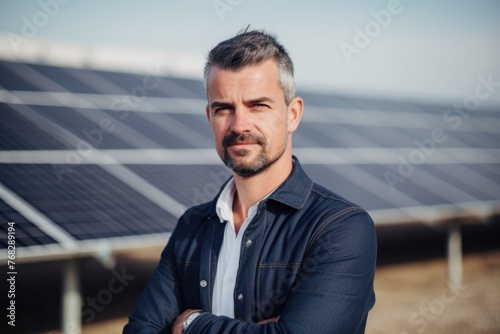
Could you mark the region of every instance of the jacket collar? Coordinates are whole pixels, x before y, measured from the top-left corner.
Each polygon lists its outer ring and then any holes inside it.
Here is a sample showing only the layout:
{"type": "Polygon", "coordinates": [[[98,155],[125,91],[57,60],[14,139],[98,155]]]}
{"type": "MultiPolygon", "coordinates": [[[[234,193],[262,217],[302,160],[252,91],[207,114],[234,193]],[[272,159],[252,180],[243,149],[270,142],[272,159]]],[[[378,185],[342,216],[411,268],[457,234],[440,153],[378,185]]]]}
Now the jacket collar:
{"type": "Polygon", "coordinates": [[[313,182],[307,175],[301,166],[298,159],[294,156],[292,156],[294,162],[292,171],[290,175],[276,190],[269,198],[299,210],[305,205],[313,186],[313,182]]]}
{"type": "MultiPolygon", "coordinates": [[[[305,204],[313,186],[313,182],[307,175],[301,166],[298,159],[294,156],[292,156],[294,162],[291,174],[269,197],[270,200],[274,200],[296,209],[302,208],[305,204]]],[[[217,215],[216,210],[216,203],[222,191],[231,178],[222,185],[222,186],[219,192],[208,206],[206,214],[210,216],[217,215]]]]}

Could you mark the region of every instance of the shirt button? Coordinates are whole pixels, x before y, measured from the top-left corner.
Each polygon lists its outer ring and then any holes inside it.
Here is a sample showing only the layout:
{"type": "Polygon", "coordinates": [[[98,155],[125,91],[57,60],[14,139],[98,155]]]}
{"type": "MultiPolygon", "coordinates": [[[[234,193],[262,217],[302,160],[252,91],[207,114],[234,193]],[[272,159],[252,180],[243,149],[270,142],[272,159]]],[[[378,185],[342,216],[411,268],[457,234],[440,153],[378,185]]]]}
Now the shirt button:
{"type": "Polygon", "coordinates": [[[252,240],[250,239],[248,239],[246,243],[246,246],[249,247],[252,245],[252,240]]]}
{"type": "Polygon", "coordinates": [[[242,301],[243,299],[243,294],[240,293],[237,298],[239,300],[237,301],[242,301]]]}
{"type": "Polygon", "coordinates": [[[206,280],[201,280],[200,283],[201,288],[202,287],[206,287],[207,285],[207,284],[206,280]]]}

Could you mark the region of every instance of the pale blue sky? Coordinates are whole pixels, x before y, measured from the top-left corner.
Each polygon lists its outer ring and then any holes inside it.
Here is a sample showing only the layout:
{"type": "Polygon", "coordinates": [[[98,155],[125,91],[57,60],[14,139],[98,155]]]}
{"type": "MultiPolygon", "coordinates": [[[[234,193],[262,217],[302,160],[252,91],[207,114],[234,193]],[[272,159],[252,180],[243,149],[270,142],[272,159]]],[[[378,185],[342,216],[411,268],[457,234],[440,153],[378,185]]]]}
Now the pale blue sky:
{"type": "MultiPolygon", "coordinates": [[[[58,11],[38,32],[35,38],[56,40],[91,45],[95,44],[164,51],[180,51],[204,56],[211,47],[249,24],[254,28],[263,29],[276,33],[290,53],[296,67],[296,80],[299,87],[338,91],[354,94],[386,95],[400,97],[440,99],[448,103],[459,102],[474,92],[479,76],[485,77],[491,74],[494,81],[500,81],[500,1],[401,0],[399,13],[391,15],[391,21],[370,39],[370,43],[347,61],[340,48],[341,42],[353,45],[357,27],[364,31],[366,23],[375,22],[372,11],[387,10],[389,1],[330,1],[278,0],[274,1],[254,0],[197,0],[187,1],[147,0],[139,1],[59,0],[68,4],[59,4],[58,11]],[[219,16],[213,4],[225,4],[229,9],[219,16]]],[[[41,3],[52,4],[58,0],[30,1],[26,0],[8,1],[0,1],[0,32],[22,34],[23,18],[31,21],[42,8],[41,3]]],[[[486,103],[500,105],[500,86],[486,103]]]]}

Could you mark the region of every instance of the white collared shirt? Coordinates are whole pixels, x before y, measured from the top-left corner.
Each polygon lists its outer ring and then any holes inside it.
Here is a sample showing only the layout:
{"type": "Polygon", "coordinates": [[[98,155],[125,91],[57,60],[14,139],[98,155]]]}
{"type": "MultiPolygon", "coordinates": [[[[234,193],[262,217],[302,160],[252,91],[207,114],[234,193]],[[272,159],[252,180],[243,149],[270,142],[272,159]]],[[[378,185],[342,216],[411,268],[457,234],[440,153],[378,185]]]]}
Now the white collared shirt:
{"type": "Polygon", "coordinates": [[[222,191],[218,199],[216,206],[216,211],[221,223],[227,222],[224,231],[224,236],[219,255],[213,294],[212,309],[212,313],[219,316],[222,315],[234,318],[234,291],[239,262],[242,238],[246,229],[256,214],[259,203],[268,197],[272,192],[263,198],[248,210],[247,217],[244,221],[238,233],[235,232],[233,213],[232,207],[236,190],[233,179],[231,179],[222,191]]]}

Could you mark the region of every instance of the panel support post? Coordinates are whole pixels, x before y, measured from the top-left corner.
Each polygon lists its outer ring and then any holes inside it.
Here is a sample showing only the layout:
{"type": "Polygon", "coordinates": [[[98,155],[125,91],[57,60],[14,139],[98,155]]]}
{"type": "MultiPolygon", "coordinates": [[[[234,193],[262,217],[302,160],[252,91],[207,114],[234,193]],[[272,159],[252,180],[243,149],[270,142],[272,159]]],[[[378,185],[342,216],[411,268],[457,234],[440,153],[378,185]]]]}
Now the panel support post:
{"type": "Polygon", "coordinates": [[[460,287],[462,283],[462,260],[462,244],[461,229],[459,220],[455,219],[449,223],[448,228],[447,254],[448,268],[448,280],[453,286],[460,287]]]}
{"type": "Polygon", "coordinates": [[[81,311],[82,299],[80,290],[79,267],[79,263],[78,259],[71,259],[66,261],[64,265],[63,282],[62,309],[62,314],[61,319],[62,333],[67,334],[80,334],[82,329],[81,318],[81,311]]]}

